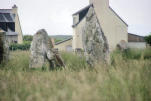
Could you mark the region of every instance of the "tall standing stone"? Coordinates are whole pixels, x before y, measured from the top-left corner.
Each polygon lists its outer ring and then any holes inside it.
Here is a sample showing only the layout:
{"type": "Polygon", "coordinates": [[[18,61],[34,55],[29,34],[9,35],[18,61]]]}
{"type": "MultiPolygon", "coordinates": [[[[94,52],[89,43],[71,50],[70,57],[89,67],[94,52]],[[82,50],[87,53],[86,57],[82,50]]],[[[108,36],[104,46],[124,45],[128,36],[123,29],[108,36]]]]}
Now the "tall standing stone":
{"type": "Polygon", "coordinates": [[[2,30],[0,30],[0,63],[5,62],[7,62],[9,59],[9,48],[8,41],[6,39],[6,32],[5,32],[2,30]]]}
{"type": "Polygon", "coordinates": [[[33,36],[33,41],[32,41],[30,50],[31,52],[30,62],[30,66],[28,67],[33,68],[41,68],[44,64],[46,61],[47,59],[50,63],[50,61],[53,61],[54,57],[54,53],[52,52],[52,48],[50,44],[50,39],[47,33],[44,29],[40,30],[33,36]]]}
{"type": "Polygon", "coordinates": [[[29,67],[32,68],[42,68],[46,61],[48,61],[50,65],[50,69],[54,69],[55,66],[64,67],[65,67],[65,66],[62,60],[60,55],[54,50],[54,47],[51,39],[48,35],[46,31],[43,29],[41,30],[40,30],[33,36],[33,40],[31,44],[31,49],[30,47],[31,54],[30,59],[30,63],[29,67]]]}
{"type": "Polygon", "coordinates": [[[93,7],[90,7],[88,12],[86,16],[86,20],[85,25],[83,29],[83,42],[86,58],[89,65],[94,66],[95,64],[102,63],[108,63],[109,61],[109,48],[107,40],[102,30],[96,15],[93,7]]]}

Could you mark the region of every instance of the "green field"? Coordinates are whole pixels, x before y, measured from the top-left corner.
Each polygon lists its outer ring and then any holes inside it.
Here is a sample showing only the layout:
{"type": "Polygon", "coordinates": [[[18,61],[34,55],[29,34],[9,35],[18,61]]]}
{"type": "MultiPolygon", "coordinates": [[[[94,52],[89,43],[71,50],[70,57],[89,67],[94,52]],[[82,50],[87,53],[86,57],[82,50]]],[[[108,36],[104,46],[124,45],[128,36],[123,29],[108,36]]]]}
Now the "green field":
{"type": "Polygon", "coordinates": [[[85,59],[73,54],[69,53],[62,53],[62,56],[66,65],[66,68],[58,68],[50,72],[48,69],[43,70],[39,69],[35,70],[31,70],[28,68],[29,64],[29,51],[19,51],[11,52],[10,62],[0,65],[0,101],[151,101],[151,49],[147,49],[145,50],[130,50],[123,53],[116,51],[112,53],[111,60],[111,65],[99,65],[94,68],[89,68],[86,63],[85,59]]]}

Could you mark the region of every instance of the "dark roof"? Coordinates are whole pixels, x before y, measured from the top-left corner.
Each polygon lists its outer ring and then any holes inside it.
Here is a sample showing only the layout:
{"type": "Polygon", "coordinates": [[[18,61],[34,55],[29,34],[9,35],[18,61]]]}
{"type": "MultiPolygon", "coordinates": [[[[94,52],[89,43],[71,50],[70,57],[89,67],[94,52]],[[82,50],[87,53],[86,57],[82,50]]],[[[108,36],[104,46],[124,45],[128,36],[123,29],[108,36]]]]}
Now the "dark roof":
{"type": "Polygon", "coordinates": [[[73,16],[78,14],[86,10],[87,10],[92,6],[94,5],[91,4],[82,9],[73,14],[73,16]]]}
{"type": "Polygon", "coordinates": [[[73,37],[69,38],[65,40],[55,43],[55,45],[58,45],[65,42],[70,40],[74,38],[71,38],[73,37]]]}
{"type": "MultiPolygon", "coordinates": [[[[73,16],[79,14],[79,22],[72,26],[73,27],[77,26],[86,15],[90,7],[94,5],[92,4],[89,5],[84,8],[73,14],[73,16]],[[81,17],[80,15],[81,13],[81,17]]],[[[121,21],[127,26],[129,25],[115,12],[110,6],[109,8],[121,21]]]]}
{"type": "Polygon", "coordinates": [[[8,27],[8,31],[6,33],[7,36],[17,36],[18,34],[19,33],[15,32],[9,28],[8,27]]]}
{"type": "Polygon", "coordinates": [[[0,13],[12,13],[12,9],[0,9],[0,13]]]}
{"type": "Polygon", "coordinates": [[[5,32],[1,27],[0,30],[1,31],[5,32]]]}
{"type": "Polygon", "coordinates": [[[132,33],[128,33],[128,34],[140,37],[143,37],[144,39],[144,36],[137,35],[132,33]]]}
{"type": "Polygon", "coordinates": [[[9,36],[17,36],[18,34],[10,29],[7,29],[10,31],[7,32],[0,28],[0,30],[6,32],[6,35],[9,36]]]}
{"type": "Polygon", "coordinates": [[[128,34],[128,42],[145,42],[145,40],[144,36],[140,36],[135,34],[129,33],[128,34]]]}
{"type": "Polygon", "coordinates": [[[0,22],[14,22],[14,15],[11,13],[0,13],[0,22]]]}
{"type": "Polygon", "coordinates": [[[110,6],[109,8],[120,20],[127,26],[129,25],[116,13],[110,6]]]}
{"type": "Polygon", "coordinates": [[[79,21],[75,24],[71,26],[74,27],[78,25],[86,15],[87,14],[90,7],[94,5],[92,4],[89,5],[84,8],[73,14],[73,16],[78,14],[79,16],[79,21]]]}

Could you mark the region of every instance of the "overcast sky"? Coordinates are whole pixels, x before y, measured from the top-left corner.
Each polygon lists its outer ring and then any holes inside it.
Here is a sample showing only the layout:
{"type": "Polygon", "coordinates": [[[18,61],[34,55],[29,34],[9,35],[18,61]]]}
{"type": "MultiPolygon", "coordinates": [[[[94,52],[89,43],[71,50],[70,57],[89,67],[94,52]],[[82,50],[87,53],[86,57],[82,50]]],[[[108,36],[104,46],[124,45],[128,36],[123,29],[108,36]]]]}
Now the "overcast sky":
{"type": "MultiPolygon", "coordinates": [[[[32,34],[32,35],[37,32],[36,31],[40,29],[45,28],[49,34],[50,35],[72,35],[72,14],[82,8],[88,5],[89,1],[90,0],[0,0],[0,8],[2,9],[7,8],[11,8],[15,3],[18,7],[18,10],[21,23],[22,31],[23,29],[23,34],[32,34]]],[[[151,0],[110,0],[110,5],[129,26],[129,32],[140,35],[148,35],[151,31],[151,0]]]]}

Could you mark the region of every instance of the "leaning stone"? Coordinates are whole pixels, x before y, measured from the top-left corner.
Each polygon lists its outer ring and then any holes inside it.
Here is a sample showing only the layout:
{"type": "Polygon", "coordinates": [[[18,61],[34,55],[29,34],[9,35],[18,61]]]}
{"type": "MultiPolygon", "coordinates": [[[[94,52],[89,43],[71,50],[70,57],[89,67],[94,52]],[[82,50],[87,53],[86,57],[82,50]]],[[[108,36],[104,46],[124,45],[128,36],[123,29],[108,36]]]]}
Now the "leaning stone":
{"type": "Polygon", "coordinates": [[[65,66],[61,58],[61,56],[54,51],[54,47],[53,43],[51,39],[48,35],[46,31],[44,29],[40,30],[34,35],[33,40],[31,44],[30,52],[31,51],[30,63],[29,67],[32,68],[42,68],[46,62],[47,61],[49,62],[50,68],[50,69],[54,69],[54,67],[59,66],[63,66],[63,67],[65,66]]]}
{"type": "Polygon", "coordinates": [[[86,60],[87,58],[87,63],[91,66],[95,66],[96,64],[105,63],[109,63],[109,48],[107,40],[102,30],[99,22],[96,15],[93,7],[90,7],[90,8],[86,16],[86,22],[82,32],[83,38],[83,43],[85,52],[86,60]]]}
{"type": "Polygon", "coordinates": [[[128,48],[128,47],[127,43],[123,40],[122,41],[121,40],[119,44],[117,44],[117,49],[121,51],[127,50],[128,48]]]}

